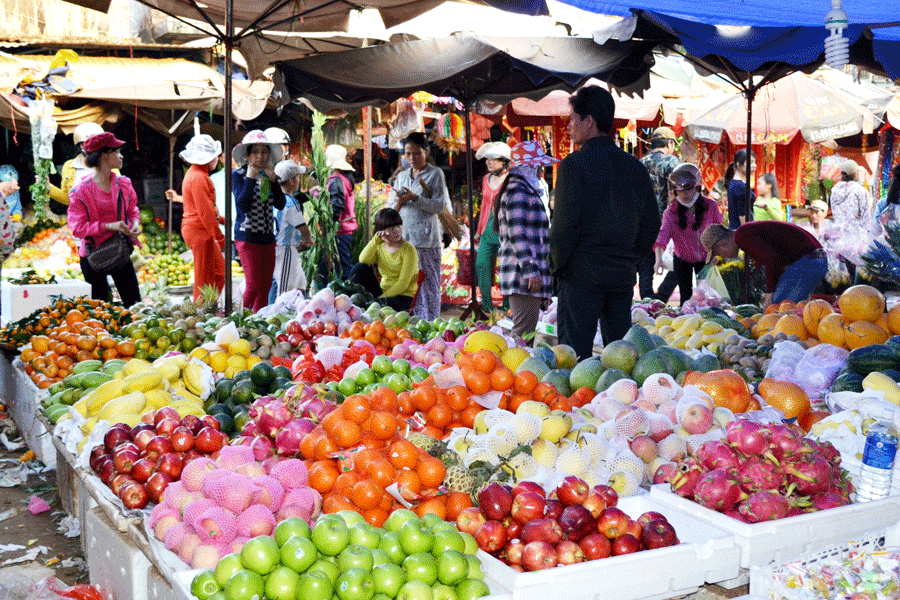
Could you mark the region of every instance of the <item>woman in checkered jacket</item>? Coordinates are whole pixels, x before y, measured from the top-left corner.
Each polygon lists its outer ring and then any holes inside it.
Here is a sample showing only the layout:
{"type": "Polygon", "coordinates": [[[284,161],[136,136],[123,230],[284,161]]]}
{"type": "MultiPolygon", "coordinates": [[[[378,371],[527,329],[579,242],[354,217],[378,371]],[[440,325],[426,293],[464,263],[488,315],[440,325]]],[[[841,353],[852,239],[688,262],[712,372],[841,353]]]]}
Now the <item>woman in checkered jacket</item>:
{"type": "Polygon", "coordinates": [[[538,166],[551,165],[559,161],[546,155],[538,141],[527,141],[516,145],[512,150],[509,173],[503,185],[496,195],[494,225],[500,240],[498,279],[500,292],[508,298],[513,320],[512,335],[521,336],[535,330],[542,301],[552,296],[552,282],[549,265],[549,222],[541,196],[542,192],[536,173],[538,166]]]}
{"type": "Polygon", "coordinates": [[[240,144],[234,148],[232,155],[235,164],[242,165],[232,172],[233,193],[236,207],[236,216],[234,228],[234,238],[245,276],[245,290],[243,296],[243,306],[256,312],[268,304],[268,294],[272,285],[276,252],[274,225],[275,221],[273,207],[281,210],[285,208],[286,199],[275,174],[274,165],[281,160],[282,150],[279,144],[269,142],[262,130],[255,130],[247,133],[240,144]]]}

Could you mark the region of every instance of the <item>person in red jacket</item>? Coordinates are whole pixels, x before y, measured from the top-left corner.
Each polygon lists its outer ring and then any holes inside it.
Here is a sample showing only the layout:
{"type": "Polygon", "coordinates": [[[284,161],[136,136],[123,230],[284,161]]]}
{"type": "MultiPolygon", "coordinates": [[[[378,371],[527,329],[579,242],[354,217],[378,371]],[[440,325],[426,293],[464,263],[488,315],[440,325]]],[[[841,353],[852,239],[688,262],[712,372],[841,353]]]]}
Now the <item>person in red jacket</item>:
{"type": "Polygon", "coordinates": [[[218,165],[222,150],[221,143],[205,133],[193,137],[179,156],[190,165],[182,184],[184,211],[181,227],[182,236],[192,251],[194,276],[193,299],[198,299],[204,285],[213,285],[221,292],[225,282],[225,265],[223,253],[225,245],[225,237],[219,226],[219,217],[215,202],[215,190],[209,174],[218,165]]]}
{"type": "Polygon", "coordinates": [[[713,263],[719,257],[736,259],[739,250],[743,250],[748,256],[764,267],[766,275],[765,305],[789,300],[795,303],[806,299],[819,284],[827,272],[827,259],[820,243],[808,232],[798,226],[789,223],[774,221],[759,221],[742,224],[735,232],[721,225],[714,224],[707,227],[701,235],[701,243],[707,251],[707,263],[713,263]]]}

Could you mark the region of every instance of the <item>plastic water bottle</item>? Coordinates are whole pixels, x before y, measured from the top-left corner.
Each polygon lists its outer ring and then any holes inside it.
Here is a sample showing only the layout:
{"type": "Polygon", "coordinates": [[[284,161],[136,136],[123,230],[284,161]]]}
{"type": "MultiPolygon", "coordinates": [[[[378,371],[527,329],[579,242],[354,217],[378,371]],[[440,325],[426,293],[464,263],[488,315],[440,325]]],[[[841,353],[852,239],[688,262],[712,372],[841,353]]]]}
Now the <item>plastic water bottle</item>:
{"type": "Polygon", "coordinates": [[[891,422],[886,420],[880,420],[871,425],[866,439],[860,475],[856,488],[857,502],[865,502],[882,499],[888,496],[891,490],[893,468],[898,447],[898,432],[891,422]]]}

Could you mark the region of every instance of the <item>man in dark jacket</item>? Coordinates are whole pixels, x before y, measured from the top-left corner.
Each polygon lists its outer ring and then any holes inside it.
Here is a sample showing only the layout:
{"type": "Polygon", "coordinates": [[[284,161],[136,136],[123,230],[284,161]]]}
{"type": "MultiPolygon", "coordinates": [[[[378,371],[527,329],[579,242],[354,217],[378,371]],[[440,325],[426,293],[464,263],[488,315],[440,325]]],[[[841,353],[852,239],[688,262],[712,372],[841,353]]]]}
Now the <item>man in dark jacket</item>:
{"type": "Polygon", "coordinates": [[[646,168],[635,158],[616,147],[614,139],[607,134],[612,130],[615,104],[610,92],[597,86],[586,86],[570,97],[571,113],[568,127],[572,142],[581,148],[567,157],[559,166],[550,241],[552,270],[559,282],[558,328],[560,342],[572,346],[580,360],[590,356],[599,318],[604,344],[623,338],[631,325],[630,312],[637,265],[651,250],[660,227],[660,218],[655,194],[646,168]]]}

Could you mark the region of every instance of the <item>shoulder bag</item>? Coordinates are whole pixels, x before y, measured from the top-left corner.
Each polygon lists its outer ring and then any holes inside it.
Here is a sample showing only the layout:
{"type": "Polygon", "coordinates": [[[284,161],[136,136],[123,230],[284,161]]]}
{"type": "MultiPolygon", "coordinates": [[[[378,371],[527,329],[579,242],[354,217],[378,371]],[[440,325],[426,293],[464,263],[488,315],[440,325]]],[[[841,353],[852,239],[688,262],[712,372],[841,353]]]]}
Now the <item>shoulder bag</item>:
{"type": "MultiPolygon", "coordinates": [[[[86,258],[91,269],[102,275],[110,274],[131,262],[131,253],[133,249],[133,242],[122,232],[117,232],[98,246],[91,238],[86,238],[87,250],[86,258]]],[[[117,198],[117,221],[123,220],[123,200],[121,187],[119,187],[117,198]]],[[[81,200],[89,217],[88,206],[81,200]]]]}

